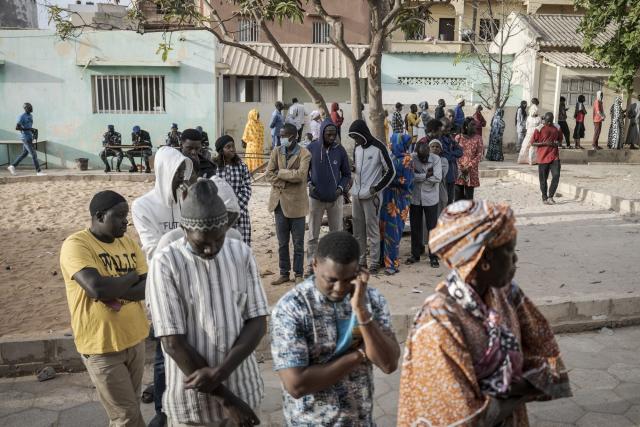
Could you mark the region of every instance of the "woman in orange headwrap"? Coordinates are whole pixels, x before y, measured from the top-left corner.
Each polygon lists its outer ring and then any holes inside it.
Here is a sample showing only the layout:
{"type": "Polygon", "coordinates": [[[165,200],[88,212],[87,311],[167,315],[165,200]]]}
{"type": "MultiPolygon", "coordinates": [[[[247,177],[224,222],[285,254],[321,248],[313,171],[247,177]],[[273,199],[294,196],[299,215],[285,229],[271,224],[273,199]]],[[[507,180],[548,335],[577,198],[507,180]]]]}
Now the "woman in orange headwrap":
{"type": "Polygon", "coordinates": [[[248,120],[243,133],[242,140],[243,144],[245,147],[245,154],[244,159],[250,171],[252,172],[260,167],[265,163],[264,156],[264,126],[259,119],[259,113],[257,109],[251,109],[248,114],[248,120]]]}
{"type": "Polygon", "coordinates": [[[431,251],[445,261],[452,271],[448,277],[425,302],[417,317],[407,340],[402,370],[398,416],[398,426],[487,426],[506,425],[520,427],[529,426],[525,403],[534,400],[548,400],[571,395],[568,377],[554,336],[548,323],[536,307],[513,281],[517,263],[515,218],[510,207],[505,204],[465,200],[449,205],[441,215],[436,228],[432,231],[429,243],[431,251]]]}

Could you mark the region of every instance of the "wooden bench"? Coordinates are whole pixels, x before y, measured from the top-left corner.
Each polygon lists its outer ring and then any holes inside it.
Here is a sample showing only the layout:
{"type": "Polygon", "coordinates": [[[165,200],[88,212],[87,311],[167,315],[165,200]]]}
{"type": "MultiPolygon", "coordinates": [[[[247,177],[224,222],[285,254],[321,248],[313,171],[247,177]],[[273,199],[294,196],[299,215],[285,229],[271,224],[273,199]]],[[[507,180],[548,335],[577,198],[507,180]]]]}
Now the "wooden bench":
{"type": "MultiPolygon", "coordinates": [[[[7,162],[0,165],[1,166],[7,165],[11,163],[12,159],[11,159],[9,147],[12,145],[16,145],[22,147],[23,142],[19,140],[0,140],[0,145],[6,145],[7,162]]],[[[42,148],[42,152],[44,155],[45,161],[40,163],[46,169],[48,169],[48,162],[46,146],[47,146],[47,140],[40,140],[33,143],[36,151],[38,151],[39,144],[42,148]]]]}

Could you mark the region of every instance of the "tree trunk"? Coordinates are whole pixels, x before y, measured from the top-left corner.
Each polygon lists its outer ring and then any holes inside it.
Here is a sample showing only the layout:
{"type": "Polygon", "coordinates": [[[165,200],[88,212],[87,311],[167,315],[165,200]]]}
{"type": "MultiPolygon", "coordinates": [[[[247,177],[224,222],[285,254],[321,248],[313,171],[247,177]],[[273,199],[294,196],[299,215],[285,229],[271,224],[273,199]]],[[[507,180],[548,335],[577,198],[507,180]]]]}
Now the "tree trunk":
{"type": "Polygon", "coordinates": [[[355,64],[348,60],[348,66],[347,70],[350,87],[350,95],[352,114],[353,120],[358,119],[362,119],[362,112],[361,108],[362,98],[360,80],[359,76],[360,68],[356,69],[355,64]]]}
{"type": "Polygon", "coordinates": [[[372,133],[375,137],[382,141],[386,140],[384,133],[384,111],[382,101],[381,74],[382,51],[384,45],[383,32],[379,31],[373,33],[370,56],[367,61],[368,83],[368,97],[370,126],[372,133]]]}
{"type": "Polygon", "coordinates": [[[296,70],[293,72],[290,70],[287,71],[291,76],[305,91],[311,98],[313,103],[320,109],[324,111],[327,116],[330,114],[325,101],[322,95],[315,89],[311,83],[296,70]]]}

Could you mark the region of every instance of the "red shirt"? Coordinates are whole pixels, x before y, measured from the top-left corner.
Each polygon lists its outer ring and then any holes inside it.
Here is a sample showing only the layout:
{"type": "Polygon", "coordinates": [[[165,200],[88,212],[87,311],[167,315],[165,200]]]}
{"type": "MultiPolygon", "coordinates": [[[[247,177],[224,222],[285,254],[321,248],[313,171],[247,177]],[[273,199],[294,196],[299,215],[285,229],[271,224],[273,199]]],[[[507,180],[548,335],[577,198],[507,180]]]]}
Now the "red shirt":
{"type": "MultiPolygon", "coordinates": [[[[557,143],[563,139],[563,135],[560,129],[554,125],[546,125],[539,127],[534,131],[533,142],[553,142],[557,143]]],[[[555,146],[537,146],[537,164],[547,164],[559,159],[559,150],[557,145],[555,146]]]]}

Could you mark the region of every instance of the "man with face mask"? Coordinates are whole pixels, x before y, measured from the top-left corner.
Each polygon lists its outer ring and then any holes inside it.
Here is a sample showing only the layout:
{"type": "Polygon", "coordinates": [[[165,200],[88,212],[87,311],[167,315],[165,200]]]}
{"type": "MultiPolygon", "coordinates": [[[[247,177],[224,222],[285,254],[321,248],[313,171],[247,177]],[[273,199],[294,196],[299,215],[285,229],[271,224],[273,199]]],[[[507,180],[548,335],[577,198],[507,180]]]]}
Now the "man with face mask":
{"type": "Polygon", "coordinates": [[[225,238],[229,225],[228,212],[213,180],[200,179],[183,193],[181,227],[186,235],[158,252],[150,264],[148,300],[156,336],[161,337],[166,362],[167,388],[164,399],[164,410],[171,426],[211,426],[236,425],[244,427],[259,424],[258,414],[264,387],[254,351],[266,331],[266,318],[269,314],[266,296],[262,287],[258,268],[250,248],[239,240],[225,238]]]}
{"type": "Polygon", "coordinates": [[[37,158],[37,154],[33,142],[35,129],[33,129],[33,115],[32,117],[33,108],[30,103],[25,103],[23,107],[24,111],[18,118],[15,130],[20,131],[23,145],[23,151],[8,168],[11,175],[16,175],[16,166],[18,166],[21,161],[29,155],[31,155],[33,163],[37,176],[45,176],[46,174],[42,172],[37,158]]]}
{"type": "Polygon", "coordinates": [[[311,156],[308,150],[299,146],[297,137],[298,133],[296,127],[290,123],[286,123],[281,130],[281,146],[272,150],[266,173],[266,178],[272,186],[268,207],[270,212],[274,212],[279,249],[278,249],[280,276],[270,284],[276,286],[290,281],[291,260],[289,253],[289,243],[292,238],[294,251],[293,260],[293,268],[296,281],[301,281],[303,277],[304,263],[304,247],[305,217],[309,211],[309,202],[307,194],[307,181],[311,156]]]}
{"type": "Polygon", "coordinates": [[[538,163],[540,187],[544,204],[555,204],[554,196],[559,183],[561,167],[558,148],[562,142],[563,136],[560,127],[554,124],[554,118],[553,113],[547,112],[543,118],[543,125],[538,126],[534,132],[532,145],[537,147],[537,159],[538,163]],[[551,184],[547,191],[547,181],[550,172],[552,176],[551,184]]]}

